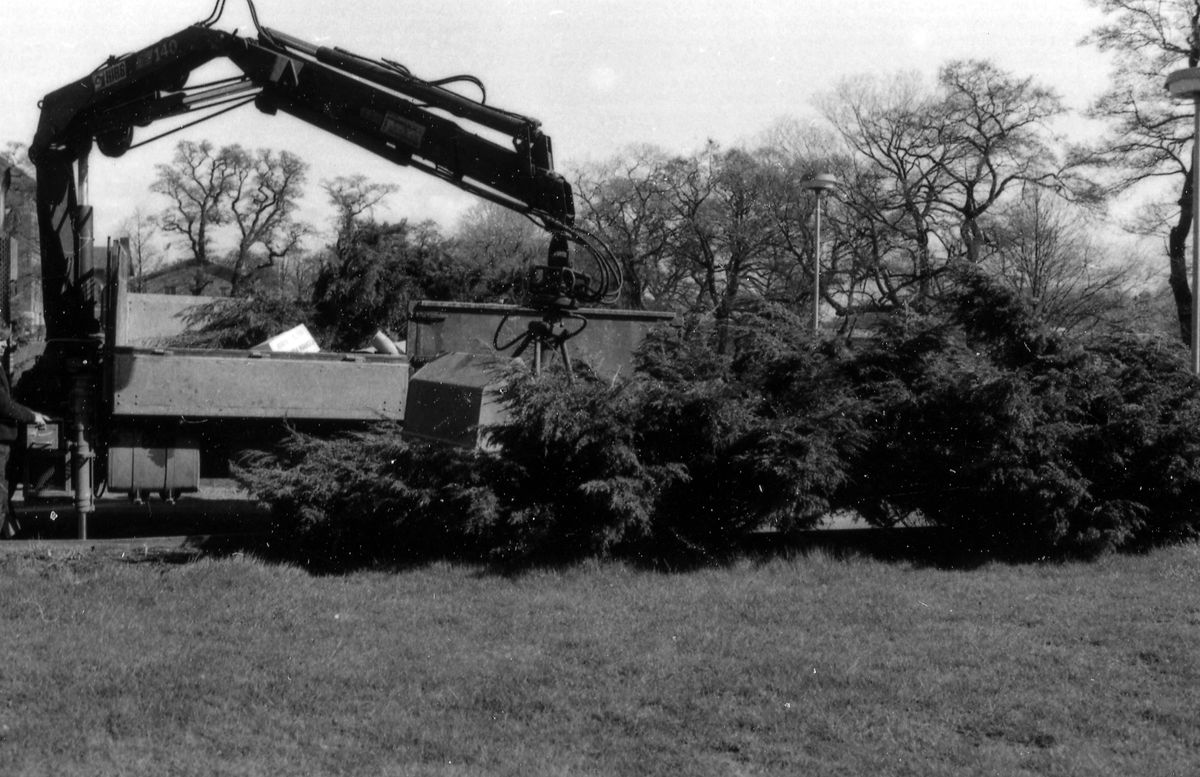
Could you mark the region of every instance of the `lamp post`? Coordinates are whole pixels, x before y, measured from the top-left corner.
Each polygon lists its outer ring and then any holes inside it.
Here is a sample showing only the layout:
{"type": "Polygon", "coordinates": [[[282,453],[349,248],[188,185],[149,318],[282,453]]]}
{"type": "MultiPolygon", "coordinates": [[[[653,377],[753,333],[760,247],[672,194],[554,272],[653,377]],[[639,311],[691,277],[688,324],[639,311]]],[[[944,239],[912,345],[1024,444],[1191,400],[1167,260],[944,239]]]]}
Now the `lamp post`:
{"type": "Polygon", "coordinates": [[[816,198],[816,211],[814,247],[813,292],[813,336],[815,340],[819,333],[820,309],[820,265],[821,243],[821,207],[823,194],[839,185],[838,179],[830,174],[818,174],[802,182],[801,187],[815,191],[816,198]]]}
{"type": "Polygon", "coordinates": [[[1168,76],[1166,86],[1173,97],[1191,99],[1193,103],[1193,148],[1192,171],[1193,175],[1192,196],[1192,268],[1190,326],[1191,365],[1192,373],[1200,376],[1200,68],[1187,68],[1173,72],[1168,76]]]}

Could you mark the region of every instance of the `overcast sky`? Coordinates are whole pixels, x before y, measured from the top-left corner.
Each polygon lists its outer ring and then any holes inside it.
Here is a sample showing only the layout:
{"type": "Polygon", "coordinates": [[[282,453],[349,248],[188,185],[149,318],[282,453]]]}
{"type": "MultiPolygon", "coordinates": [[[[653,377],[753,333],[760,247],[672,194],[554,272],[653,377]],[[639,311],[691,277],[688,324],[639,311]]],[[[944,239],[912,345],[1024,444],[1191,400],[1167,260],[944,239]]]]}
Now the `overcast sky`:
{"type": "MultiPolygon", "coordinates": [[[[916,70],[931,76],[950,58],[988,58],[1016,74],[1032,75],[1058,90],[1072,109],[1081,109],[1106,85],[1109,65],[1104,57],[1077,42],[1104,18],[1083,0],[525,0],[447,0],[437,3],[397,0],[257,0],[261,23],[303,39],[402,62],[425,79],[469,72],[485,81],[491,104],[538,118],[553,138],[559,168],[611,156],[632,143],[652,143],[681,154],[698,148],[708,137],[728,145],[752,139],[781,116],[813,117],[812,99],[851,75],[916,70]]],[[[36,3],[4,3],[0,23],[6,37],[0,48],[0,143],[30,141],[37,126],[39,97],[86,75],[110,56],[137,50],[209,16],[214,0],[40,0],[36,3]]],[[[390,165],[287,117],[264,117],[249,107],[195,128],[182,137],[295,151],[312,164],[312,184],[336,175],[358,173],[402,186],[387,216],[451,220],[474,200],[448,185],[390,165]]],[[[94,153],[91,198],[97,210],[97,237],[106,234],[139,203],[153,211],[162,206],[147,191],[156,163],[168,160],[176,136],[110,161],[94,153]]],[[[254,33],[244,0],[229,0],[219,28],[254,33]]],[[[311,213],[321,213],[316,185],[309,196],[311,213]]]]}

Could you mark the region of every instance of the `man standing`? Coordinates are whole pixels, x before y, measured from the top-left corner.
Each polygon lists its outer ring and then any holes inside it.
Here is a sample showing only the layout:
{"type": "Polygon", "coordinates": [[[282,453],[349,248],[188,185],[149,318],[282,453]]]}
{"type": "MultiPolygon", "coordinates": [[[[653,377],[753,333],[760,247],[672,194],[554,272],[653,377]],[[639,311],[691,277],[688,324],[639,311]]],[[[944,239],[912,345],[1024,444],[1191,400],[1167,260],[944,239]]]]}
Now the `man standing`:
{"type": "MultiPolygon", "coordinates": [[[[18,423],[34,423],[40,428],[44,428],[48,420],[45,416],[18,403],[12,398],[10,380],[7,369],[0,369],[0,536],[6,539],[12,538],[17,532],[16,517],[12,509],[8,472],[12,446],[18,438],[18,423]]],[[[10,326],[0,323],[0,361],[9,348],[12,331],[10,326]]]]}

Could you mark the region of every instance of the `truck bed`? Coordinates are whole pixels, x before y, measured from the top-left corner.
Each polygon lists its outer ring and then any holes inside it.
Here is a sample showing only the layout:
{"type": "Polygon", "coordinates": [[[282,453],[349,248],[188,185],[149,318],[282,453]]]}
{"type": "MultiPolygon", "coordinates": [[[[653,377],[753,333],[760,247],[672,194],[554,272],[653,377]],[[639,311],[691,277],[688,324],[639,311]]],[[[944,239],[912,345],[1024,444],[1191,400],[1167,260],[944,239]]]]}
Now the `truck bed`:
{"type": "Polygon", "coordinates": [[[261,350],[189,349],[164,345],[185,329],[188,315],[196,306],[212,302],[214,298],[134,293],[128,291],[123,271],[116,279],[109,318],[112,344],[106,378],[113,417],[328,419],[348,421],[403,420],[409,373],[409,360],[405,356],[329,353],[284,353],[261,350]]]}
{"type": "Polygon", "coordinates": [[[226,350],[114,347],[111,355],[112,414],[117,417],[152,416],[216,418],[336,419],[350,421],[403,420],[409,370],[407,357],[361,354],[301,354],[226,350]]]}

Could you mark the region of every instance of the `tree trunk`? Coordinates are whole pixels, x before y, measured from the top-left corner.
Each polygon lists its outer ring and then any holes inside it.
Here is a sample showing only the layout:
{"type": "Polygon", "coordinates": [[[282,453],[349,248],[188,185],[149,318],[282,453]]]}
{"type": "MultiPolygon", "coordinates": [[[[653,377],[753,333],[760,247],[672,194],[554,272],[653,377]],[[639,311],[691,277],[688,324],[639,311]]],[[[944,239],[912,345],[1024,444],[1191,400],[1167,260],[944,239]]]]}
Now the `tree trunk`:
{"type": "Polygon", "coordinates": [[[1179,201],[1180,212],[1177,224],[1170,230],[1168,242],[1169,274],[1169,283],[1175,302],[1182,340],[1187,345],[1191,346],[1191,313],[1192,295],[1187,276],[1187,248],[1189,234],[1192,228],[1193,193],[1193,171],[1189,170],[1187,174],[1179,201]]]}
{"type": "Polygon", "coordinates": [[[631,252],[627,252],[621,257],[622,273],[622,287],[620,303],[628,309],[641,310],[645,308],[644,293],[644,285],[637,271],[637,257],[631,252]]]}

